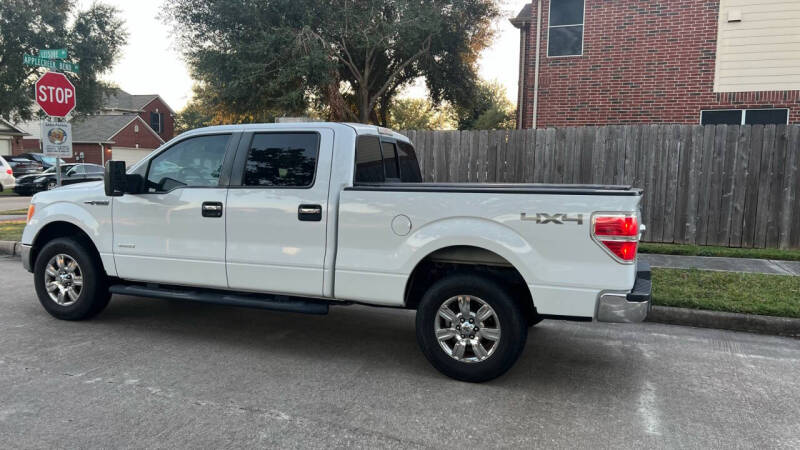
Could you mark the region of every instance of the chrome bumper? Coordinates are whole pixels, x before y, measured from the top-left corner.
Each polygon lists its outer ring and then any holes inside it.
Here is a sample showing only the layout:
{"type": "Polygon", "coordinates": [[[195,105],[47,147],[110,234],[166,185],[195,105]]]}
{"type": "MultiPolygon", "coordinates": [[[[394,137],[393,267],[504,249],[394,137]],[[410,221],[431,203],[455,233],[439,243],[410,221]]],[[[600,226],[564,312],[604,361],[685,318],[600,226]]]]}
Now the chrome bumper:
{"type": "Polygon", "coordinates": [[[650,267],[647,263],[639,262],[637,266],[637,275],[632,291],[627,293],[609,292],[601,294],[598,301],[596,319],[601,322],[632,323],[644,321],[651,307],[651,292],[652,288],[650,267]]]}
{"type": "Polygon", "coordinates": [[[21,257],[23,268],[29,272],[33,273],[32,265],[33,265],[30,259],[31,254],[32,246],[28,244],[19,244],[18,249],[19,249],[19,253],[21,257]]]}

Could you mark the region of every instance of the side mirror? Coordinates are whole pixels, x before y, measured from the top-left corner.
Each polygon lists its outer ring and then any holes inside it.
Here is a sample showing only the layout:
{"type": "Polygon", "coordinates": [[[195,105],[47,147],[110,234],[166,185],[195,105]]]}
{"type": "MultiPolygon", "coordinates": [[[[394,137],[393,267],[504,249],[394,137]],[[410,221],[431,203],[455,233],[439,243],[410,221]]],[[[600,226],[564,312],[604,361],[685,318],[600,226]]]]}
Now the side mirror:
{"type": "Polygon", "coordinates": [[[127,185],[126,169],[126,165],[124,161],[112,161],[107,161],[105,168],[104,176],[105,194],[110,197],[117,196],[121,196],[125,193],[127,185]]]}

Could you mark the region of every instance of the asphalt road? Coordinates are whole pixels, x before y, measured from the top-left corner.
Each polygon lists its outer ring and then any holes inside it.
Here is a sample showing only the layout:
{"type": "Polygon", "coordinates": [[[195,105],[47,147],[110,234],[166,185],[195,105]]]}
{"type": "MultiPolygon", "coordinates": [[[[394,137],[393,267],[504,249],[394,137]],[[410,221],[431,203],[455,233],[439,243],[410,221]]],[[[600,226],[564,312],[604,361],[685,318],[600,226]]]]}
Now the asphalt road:
{"type": "Polygon", "coordinates": [[[34,297],[31,278],[15,259],[0,259],[0,448],[158,447],[163,448],[318,447],[442,447],[472,449],[503,447],[636,448],[799,448],[800,440],[800,340],[654,324],[612,325],[544,321],[532,329],[526,350],[514,369],[502,378],[480,385],[452,381],[435,371],[416,348],[412,312],[362,307],[340,307],[321,317],[116,296],[103,314],[89,322],[73,323],[50,319],[34,297]]]}
{"type": "Polygon", "coordinates": [[[0,211],[13,210],[26,208],[30,205],[31,196],[21,196],[14,194],[9,195],[4,195],[0,196],[0,211]]]}

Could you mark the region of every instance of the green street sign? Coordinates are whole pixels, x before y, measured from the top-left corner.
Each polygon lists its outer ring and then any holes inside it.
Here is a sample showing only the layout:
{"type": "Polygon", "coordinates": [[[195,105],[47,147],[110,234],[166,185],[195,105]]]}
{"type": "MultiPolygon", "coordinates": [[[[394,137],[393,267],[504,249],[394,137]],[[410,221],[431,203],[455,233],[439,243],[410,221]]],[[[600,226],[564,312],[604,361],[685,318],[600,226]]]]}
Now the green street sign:
{"type": "Polygon", "coordinates": [[[38,57],[42,58],[51,59],[58,59],[62,60],[67,58],[67,49],[42,49],[38,51],[38,57]]]}
{"type": "Polygon", "coordinates": [[[79,70],[79,65],[64,61],[44,58],[30,55],[23,55],[23,64],[31,66],[35,66],[44,67],[53,70],[63,72],[69,72],[77,74],[79,70]]]}

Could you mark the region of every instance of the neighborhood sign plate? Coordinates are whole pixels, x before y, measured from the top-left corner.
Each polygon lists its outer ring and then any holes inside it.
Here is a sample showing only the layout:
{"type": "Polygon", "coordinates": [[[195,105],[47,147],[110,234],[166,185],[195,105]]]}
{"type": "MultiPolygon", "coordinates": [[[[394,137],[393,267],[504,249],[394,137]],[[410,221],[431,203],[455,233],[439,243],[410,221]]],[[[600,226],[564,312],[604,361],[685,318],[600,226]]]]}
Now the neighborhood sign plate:
{"type": "Polygon", "coordinates": [[[71,124],[66,122],[42,121],[41,132],[41,138],[43,154],[49,156],[65,158],[69,158],[73,156],[72,149],[72,135],[71,124]]]}
{"type": "Polygon", "coordinates": [[[77,74],[79,70],[79,65],[68,62],[55,59],[50,59],[29,55],[23,55],[23,64],[31,66],[35,66],[44,67],[53,70],[65,72],[69,72],[77,74]]]}
{"type": "Polygon", "coordinates": [[[42,49],[38,51],[38,57],[42,58],[51,59],[67,59],[67,49],[42,49]]]}

